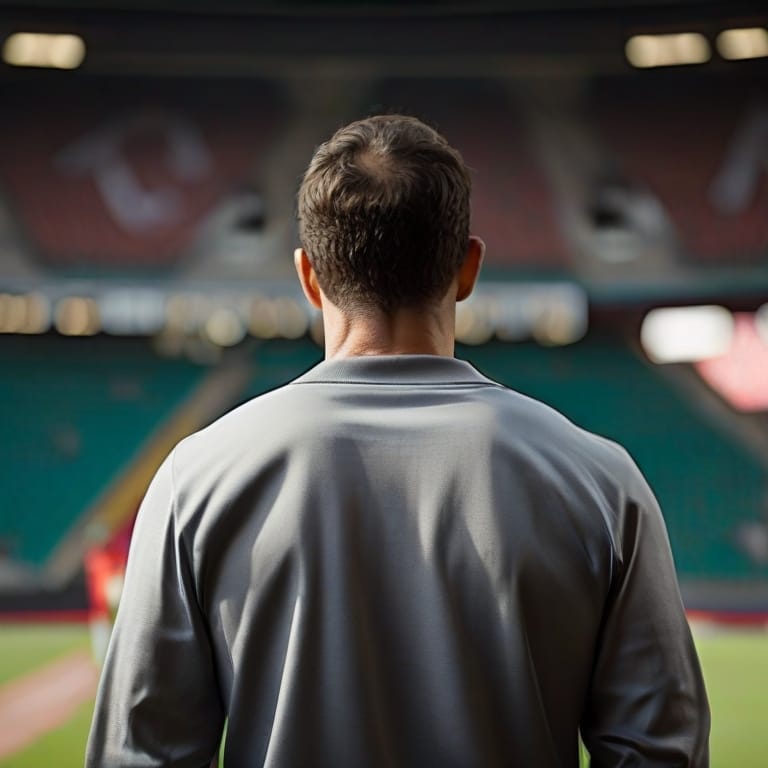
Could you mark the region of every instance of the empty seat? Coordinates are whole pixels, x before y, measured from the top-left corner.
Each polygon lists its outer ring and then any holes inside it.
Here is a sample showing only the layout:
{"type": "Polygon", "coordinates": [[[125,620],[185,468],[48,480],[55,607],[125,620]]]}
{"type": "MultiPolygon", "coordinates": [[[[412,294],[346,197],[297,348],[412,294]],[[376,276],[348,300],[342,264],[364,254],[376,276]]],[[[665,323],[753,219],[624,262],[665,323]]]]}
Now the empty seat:
{"type": "Polygon", "coordinates": [[[709,75],[701,79],[690,76],[669,77],[664,79],[647,76],[600,81],[592,93],[590,111],[600,136],[627,178],[651,190],[663,204],[679,236],[682,258],[704,265],[754,264],[768,259],[768,105],[763,90],[747,81],[736,83],[709,75]]]}
{"type": "Polygon", "coordinates": [[[168,269],[181,259],[195,239],[203,219],[223,197],[254,181],[283,115],[280,96],[272,82],[250,82],[246,85],[159,83],[142,87],[128,85],[106,95],[91,85],[40,99],[27,91],[4,99],[4,117],[0,131],[0,182],[37,259],[50,267],[115,271],[168,269]]]}

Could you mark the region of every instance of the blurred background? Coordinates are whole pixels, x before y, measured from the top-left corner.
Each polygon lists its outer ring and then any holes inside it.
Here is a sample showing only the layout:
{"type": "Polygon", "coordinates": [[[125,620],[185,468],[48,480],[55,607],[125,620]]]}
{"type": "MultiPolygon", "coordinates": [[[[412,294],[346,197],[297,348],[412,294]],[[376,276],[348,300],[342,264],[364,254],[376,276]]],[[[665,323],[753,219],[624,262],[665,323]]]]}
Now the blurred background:
{"type": "Polygon", "coordinates": [[[0,766],[81,765],[98,664],[107,640],[135,513],[154,470],[177,441],[243,401],[294,377],[321,359],[321,328],[293,280],[294,194],[314,147],[348,120],[383,111],[411,113],[432,123],[462,152],[473,173],[473,229],[489,246],[483,281],[457,317],[458,353],[493,378],[549,403],[583,426],[618,440],[630,450],[659,497],[713,701],[713,766],[768,766],[768,190],[768,8],[764,2],[558,0],[491,2],[271,2],[214,0],[21,0],[0,4],[0,732],[0,766]]]}

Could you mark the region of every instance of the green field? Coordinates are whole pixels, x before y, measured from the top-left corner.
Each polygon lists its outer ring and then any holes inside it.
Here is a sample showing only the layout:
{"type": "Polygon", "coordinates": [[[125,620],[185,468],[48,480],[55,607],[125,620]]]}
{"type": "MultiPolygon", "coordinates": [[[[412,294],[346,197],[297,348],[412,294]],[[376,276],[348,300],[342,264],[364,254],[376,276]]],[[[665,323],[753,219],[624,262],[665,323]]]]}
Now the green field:
{"type": "Polygon", "coordinates": [[[25,674],[35,669],[45,662],[79,648],[88,648],[89,644],[87,630],[81,625],[77,624],[65,625],[0,625],[0,685],[14,678],[25,674]]]}
{"type": "MultiPolygon", "coordinates": [[[[713,768],[764,768],[768,763],[768,634],[763,631],[703,632],[697,632],[697,643],[707,683],[712,711],[711,764],[713,768]]],[[[65,653],[88,644],[87,631],[83,626],[1,626],[0,631],[0,682],[5,682],[65,653]]],[[[0,762],[1,768],[37,768],[54,765],[58,768],[81,768],[90,717],[93,704],[89,703],[80,708],[71,720],[42,738],[28,748],[0,762]]]]}

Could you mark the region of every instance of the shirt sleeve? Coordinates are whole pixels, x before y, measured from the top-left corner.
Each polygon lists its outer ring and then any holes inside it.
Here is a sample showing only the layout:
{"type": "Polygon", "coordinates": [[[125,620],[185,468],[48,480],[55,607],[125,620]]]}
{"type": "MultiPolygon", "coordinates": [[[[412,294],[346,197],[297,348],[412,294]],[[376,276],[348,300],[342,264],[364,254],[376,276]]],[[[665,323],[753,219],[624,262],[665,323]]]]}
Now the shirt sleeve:
{"type": "Polygon", "coordinates": [[[591,758],[591,768],[625,765],[708,767],[709,708],[700,667],[681,599],[665,524],[653,494],[637,468],[631,463],[630,479],[617,521],[614,545],[614,572],[598,641],[590,691],[582,722],[582,738],[591,758]]]}
{"type": "Polygon", "coordinates": [[[206,622],[198,604],[189,557],[177,528],[171,455],[157,472],[141,505],[130,548],[125,584],[99,687],[86,756],[86,768],[133,768],[155,766],[208,767],[216,753],[221,739],[224,715],[206,622]]]}

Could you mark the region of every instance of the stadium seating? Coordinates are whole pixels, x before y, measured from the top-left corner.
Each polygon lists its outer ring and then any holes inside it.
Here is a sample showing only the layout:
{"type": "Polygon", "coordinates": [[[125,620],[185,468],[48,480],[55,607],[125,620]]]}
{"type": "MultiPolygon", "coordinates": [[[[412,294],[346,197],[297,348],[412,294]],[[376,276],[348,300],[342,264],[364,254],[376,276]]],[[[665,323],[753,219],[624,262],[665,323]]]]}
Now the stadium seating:
{"type": "Polygon", "coordinates": [[[646,77],[605,79],[595,82],[587,111],[608,151],[628,179],[654,193],[663,204],[680,239],[682,257],[700,265],[754,264],[768,260],[768,175],[765,171],[768,154],[768,107],[762,85],[745,80],[737,84],[731,79],[722,83],[711,73],[701,78],[681,74],[660,80],[645,72],[646,77]]]}
{"type": "MultiPolygon", "coordinates": [[[[149,436],[162,425],[202,379],[207,369],[181,360],[159,360],[142,340],[70,339],[43,338],[5,338],[0,346],[0,365],[12,374],[0,378],[0,418],[5,427],[0,449],[3,481],[0,485],[0,549],[5,557],[40,567],[79,518],[129,463],[140,456],[149,436]]],[[[636,459],[659,497],[666,518],[678,568],[683,578],[737,580],[768,577],[765,567],[751,561],[737,545],[735,533],[739,525],[759,517],[768,478],[759,463],[735,438],[704,417],[695,404],[618,339],[594,334],[570,347],[547,348],[534,344],[490,344],[458,350],[487,374],[520,391],[548,402],[579,424],[622,442],[636,459]]],[[[267,341],[254,346],[251,358],[254,374],[238,399],[243,400],[282,384],[321,359],[321,350],[307,341],[267,341]]]]}
{"type": "Polygon", "coordinates": [[[673,388],[667,381],[617,339],[592,335],[578,344],[562,348],[547,349],[534,344],[506,345],[496,343],[460,350],[485,373],[522,392],[546,401],[578,424],[623,443],[637,461],[657,495],[665,515],[678,569],[682,578],[736,580],[768,578],[768,567],[753,563],[739,548],[735,539],[738,524],[759,518],[768,481],[764,467],[731,435],[704,417],[690,397],[673,388]]]}
{"type": "Polygon", "coordinates": [[[58,92],[47,91],[37,99],[28,88],[23,94],[3,91],[4,117],[0,131],[0,192],[4,192],[18,219],[20,230],[36,258],[46,266],[88,274],[114,271],[139,273],[171,268],[186,254],[207,214],[229,194],[254,185],[260,166],[284,114],[280,93],[274,81],[250,81],[245,85],[210,82],[205,87],[187,82],[127,82],[108,94],[95,85],[71,85],[58,92]]]}
{"type": "Polygon", "coordinates": [[[161,425],[201,379],[206,369],[183,361],[158,359],[146,341],[97,339],[63,340],[51,337],[5,338],[0,343],[0,421],[3,425],[0,453],[3,480],[0,484],[0,545],[5,556],[32,566],[40,566],[71,527],[125,467],[138,456],[150,435],[161,425]]]}
{"type": "Polygon", "coordinates": [[[569,272],[568,252],[557,221],[554,196],[527,137],[521,114],[501,80],[392,80],[380,82],[371,97],[374,110],[401,111],[426,119],[440,130],[461,152],[472,171],[473,185],[473,230],[487,242],[487,265],[528,272],[569,272]]]}

